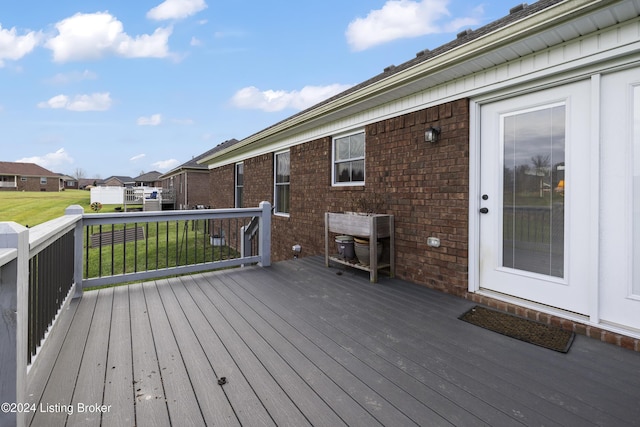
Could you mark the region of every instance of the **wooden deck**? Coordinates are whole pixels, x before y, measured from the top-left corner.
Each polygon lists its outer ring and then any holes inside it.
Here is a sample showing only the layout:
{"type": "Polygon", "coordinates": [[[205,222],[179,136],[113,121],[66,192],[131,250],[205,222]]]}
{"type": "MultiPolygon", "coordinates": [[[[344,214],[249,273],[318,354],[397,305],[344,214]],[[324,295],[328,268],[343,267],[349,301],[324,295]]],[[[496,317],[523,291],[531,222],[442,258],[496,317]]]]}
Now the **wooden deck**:
{"type": "Polygon", "coordinates": [[[277,263],[269,268],[254,267],[187,276],[89,292],[71,304],[34,367],[37,380],[30,385],[29,393],[37,408],[30,420],[32,426],[209,426],[228,425],[331,426],[426,426],[455,425],[612,426],[640,425],[640,354],[578,335],[569,353],[562,354],[493,333],[456,319],[474,303],[384,276],[378,284],[370,284],[366,273],[351,269],[323,267],[323,258],[314,257],[277,263]],[[225,376],[226,384],[217,384],[225,376]]]}

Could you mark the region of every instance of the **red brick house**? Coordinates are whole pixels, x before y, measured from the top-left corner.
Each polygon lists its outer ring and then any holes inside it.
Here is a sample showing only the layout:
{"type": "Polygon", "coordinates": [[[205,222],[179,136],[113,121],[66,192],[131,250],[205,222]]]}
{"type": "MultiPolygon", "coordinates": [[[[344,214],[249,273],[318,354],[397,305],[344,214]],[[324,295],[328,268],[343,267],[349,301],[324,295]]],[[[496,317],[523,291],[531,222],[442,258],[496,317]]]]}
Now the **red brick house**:
{"type": "Polygon", "coordinates": [[[32,163],[4,162],[0,162],[0,191],[46,191],[55,192],[60,191],[63,187],[61,176],[42,167],[32,163]]]}
{"type": "Polygon", "coordinates": [[[238,140],[232,139],[222,143],[200,155],[195,157],[170,171],[160,176],[161,184],[162,188],[170,190],[175,194],[174,203],[174,209],[188,209],[199,206],[207,206],[211,203],[209,199],[210,193],[209,171],[206,165],[198,163],[201,159],[205,158],[231,145],[235,144],[238,140]]]}
{"type": "Polygon", "coordinates": [[[135,180],[128,176],[111,176],[101,181],[98,185],[101,186],[127,187],[133,187],[135,184],[135,180]]]}
{"type": "Polygon", "coordinates": [[[396,275],[404,279],[638,350],[640,334],[640,129],[640,22],[638,1],[541,0],[512,8],[507,16],[476,30],[461,32],[454,41],[435,49],[418,52],[415,57],[313,107],[209,155],[201,161],[210,167],[210,205],[217,208],[237,206],[238,194],[246,207],[267,200],[274,204],[272,260],[292,258],[291,245],[301,244],[302,256],[324,254],[324,213],[356,210],[354,203],[363,197],[383,200],[382,212],[395,216],[395,249],[396,275]],[[428,244],[430,236],[439,239],[439,245],[428,244]]]}

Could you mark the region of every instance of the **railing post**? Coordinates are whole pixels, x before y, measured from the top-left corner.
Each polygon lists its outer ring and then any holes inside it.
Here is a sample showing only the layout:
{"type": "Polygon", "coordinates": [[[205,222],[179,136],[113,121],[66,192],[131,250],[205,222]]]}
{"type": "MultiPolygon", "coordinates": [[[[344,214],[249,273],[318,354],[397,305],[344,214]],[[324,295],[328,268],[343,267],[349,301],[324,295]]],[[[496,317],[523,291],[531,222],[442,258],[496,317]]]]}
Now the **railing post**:
{"type": "MultiPolygon", "coordinates": [[[[0,248],[11,248],[17,250],[17,258],[3,267],[0,272],[0,403],[24,403],[26,398],[28,335],[28,302],[29,234],[28,229],[14,222],[0,222],[0,248]]],[[[7,426],[11,425],[24,426],[26,421],[25,412],[10,412],[0,411],[0,426],[7,426]]]]}
{"type": "MultiPolygon", "coordinates": [[[[82,284],[83,280],[83,265],[82,261],[83,253],[83,221],[81,220],[76,223],[74,233],[74,284],[75,288],[73,298],[81,298],[83,293],[83,288],[82,284]]],[[[65,215],[84,215],[84,209],[79,205],[72,205],[65,209],[65,215]]]]}
{"type": "Polygon", "coordinates": [[[262,260],[257,264],[263,267],[268,267],[271,263],[271,203],[264,201],[259,204],[262,211],[260,218],[259,231],[259,254],[262,260]]]}

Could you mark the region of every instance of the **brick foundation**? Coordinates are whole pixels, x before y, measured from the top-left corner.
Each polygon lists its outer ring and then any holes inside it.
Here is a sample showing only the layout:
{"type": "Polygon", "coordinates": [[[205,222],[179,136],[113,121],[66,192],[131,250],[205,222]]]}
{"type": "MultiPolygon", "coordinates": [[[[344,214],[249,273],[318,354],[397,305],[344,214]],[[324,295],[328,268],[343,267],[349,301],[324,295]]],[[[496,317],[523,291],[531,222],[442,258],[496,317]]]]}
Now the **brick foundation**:
{"type": "Polygon", "coordinates": [[[466,293],[465,298],[479,304],[507,312],[536,321],[555,326],[592,338],[631,350],[640,352],[640,339],[634,338],[613,332],[607,331],[600,328],[583,324],[578,322],[526,308],[513,304],[498,300],[482,295],[471,293],[466,293]]]}

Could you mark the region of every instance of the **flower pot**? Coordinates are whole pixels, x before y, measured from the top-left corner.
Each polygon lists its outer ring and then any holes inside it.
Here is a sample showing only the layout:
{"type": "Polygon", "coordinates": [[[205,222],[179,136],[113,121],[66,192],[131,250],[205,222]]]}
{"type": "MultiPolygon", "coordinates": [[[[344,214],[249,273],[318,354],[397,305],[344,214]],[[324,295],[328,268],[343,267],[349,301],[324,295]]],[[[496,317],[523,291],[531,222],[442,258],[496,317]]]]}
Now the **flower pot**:
{"type": "MultiPolygon", "coordinates": [[[[369,241],[362,239],[356,239],[354,242],[354,246],[355,254],[360,264],[367,266],[370,264],[370,250],[369,241]]],[[[378,261],[380,260],[383,252],[383,246],[381,242],[377,242],[376,247],[376,254],[378,261]]]]}
{"type": "Polygon", "coordinates": [[[355,258],[354,247],[354,240],[352,236],[341,235],[343,236],[336,236],[335,242],[337,247],[338,255],[345,260],[350,260],[355,258]]]}

